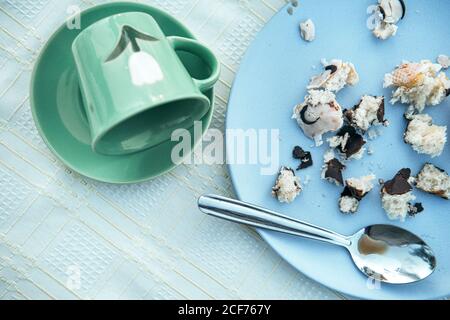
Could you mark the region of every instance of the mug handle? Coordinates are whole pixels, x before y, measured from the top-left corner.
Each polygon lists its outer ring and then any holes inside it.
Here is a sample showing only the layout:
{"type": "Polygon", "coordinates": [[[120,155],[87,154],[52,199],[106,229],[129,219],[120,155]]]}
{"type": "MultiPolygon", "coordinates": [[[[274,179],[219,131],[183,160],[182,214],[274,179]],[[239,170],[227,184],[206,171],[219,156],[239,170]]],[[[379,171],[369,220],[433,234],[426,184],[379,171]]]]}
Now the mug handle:
{"type": "Polygon", "coordinates": [[[179,50],[186,51],[198,56],[200,58],[208,65],[211,70],[211,74],[208,78],[204,79],[198,79],[192,78],[195,84],[201,92],[203,92],[213,87],[218,80],[220,75],[220,64],[213,52],[205,46],[194,40],[186,38],[174,36],[168,36],[167,40],[174,50],[179,50]]]}

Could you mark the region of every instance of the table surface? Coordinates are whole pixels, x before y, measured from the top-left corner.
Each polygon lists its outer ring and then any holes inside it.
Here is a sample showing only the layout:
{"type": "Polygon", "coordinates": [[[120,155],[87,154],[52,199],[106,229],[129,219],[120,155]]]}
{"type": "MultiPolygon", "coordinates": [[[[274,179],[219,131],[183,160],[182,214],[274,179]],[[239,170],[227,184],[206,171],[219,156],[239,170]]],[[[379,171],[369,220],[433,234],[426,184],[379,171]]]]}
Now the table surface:
{"type": "MultiPolygon", "coordinates": [[[[300,299],[340,299],[345,298],[305,277],[287,264],[251,229],[201,215],[196,206],[196,198],[205,192],[233,196],[232,186],[225,165],[182,165],[164,176],[143,184],[115,186],[92,181],[73,172],[61,164],[49,151],[36,131],[30,111],[29,84],[34,61],[51,33],[70,15],[70,6],[77,5],[81,10],[106,1],[42,0],[0,0],[0,299],[300,299]]],[[[282,0],[154,0],[141,1],[165,10],[185,23],[199,39],[209,45],[219,55],[223,70],[216,92],[216,108],[211,127],[223,130],[229,92],[241,58],[253,38],[275,12],[287,3],[282,0]]]]}

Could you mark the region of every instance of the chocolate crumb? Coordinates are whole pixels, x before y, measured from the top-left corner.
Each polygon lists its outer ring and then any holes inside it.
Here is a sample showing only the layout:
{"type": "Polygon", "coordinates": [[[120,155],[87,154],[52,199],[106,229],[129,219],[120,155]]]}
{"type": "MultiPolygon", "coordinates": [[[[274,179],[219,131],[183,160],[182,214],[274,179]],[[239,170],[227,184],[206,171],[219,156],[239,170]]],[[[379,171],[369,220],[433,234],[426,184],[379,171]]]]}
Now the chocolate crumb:
{"type": "Polygon", "coordinates": [[[344,183],[342,172],[345,168],[345,164],[344,166],[340,161],[335,158],[327,162],[327,168],[325,174],[325,178],[327,178],[332,179],[336,181],[341,185],[345,184],[344,183]]]}
{"type": "MultiPolygon", "coordinates": [[[[343,109],[343,114],[345,119],[350,123],[352,123],[353,119],[353,110],[351,110],[345,109],[344,111],[343,109]]],[[[355,111],[359,105],[355,105],[354,107],[355,111]]]]}
{"type": "Polygon", "coordinates": [[[345,196],[354,198],[359,201],[361,201],[363,197],[360,194],[357,189],[354,188],[347,185],[344,189],[342,193],[341,192],[341,197],[343,197],[345,196]]]}
{"type": "Polygon", "coordinates": [[[409,210],[408,212],[409,216],[414,216],[424,211],[424,207],[423,207],[422,203],[415,203],[414,205],[410,205],[409,210]]]}
{"type": "Polygon", "coordinates": [[[312,157],[310,152],[305,152],[305,156],[301,158],[301,162],[297,170],[300,170],[305,169],[313,165],[313,162],[312,157]]]}
{"type": "Polygon", "coordinates": [[[303,107],[303,108],[300,112],[300,116],[302,121],[307,125],[312,125],[316,123],[320,120],[320,117],[319,117],[312,121],[307,120],[305,115],[307,111],[308,107],[308,105],[307,105],[303,107]]]}
{"type": "Polygon", "coordinates": [[[329,65],[325,67],[326,72],[327,71],[330,70],[332,75],[333,74],[337,71],[337,66],[335,65],[329,65]]]}
{"type": "Polygon", "coordinates": [[[406,5],[404,1],[405,0],[399,0],[401,4],[402,8],[402,12],[403,10],[401,18],[403,20],[406,14],[406,5]]]}
{"type": "Polygon", "coordinates": [[[295,146],[293,150],[293,158],[296,159],[301,159],[305,157],[305,151],[299,146],[295,146]]]}
{"type": "Polygon", "coordinates": [[[384,96],[378,110],[377,111],[377,118],[379,122],[379,123],[383,123],[387,120],[384,119],[385,115],[385,105],[384,96]]]}
{"type": "Polygon", "coordinates": [[[350,197],[357,199],[359,201],[361,201],[364,197],[364,195],[361,195],[361,194],[360,190],[357,190],[357,189],[347,185],[346,186],[341,194],[341,197],[347,196],[350,197]]]}
{"type": "Polygon", "coordinates": [[[385,192],[391,195],[402,195],[411,191],[413,187],[409,184],[408,179],[409,179],[411,174],[411,170],[408,168],[404,168],[399,171],[392,180],[385,182],[383,188],[383,192],[385,192]]]}
{"type": "Polygon", "coordinates": [[[305,151],[299,146],[295,146],[292,153],[294,159],[302,160],[297,170],[305,169],[313,165],[313,162],[311,152],[307,151],[305,151]]]}
{"type": "Polygon", "coordinates": [[[384,9],[381,5],[377,6],[379,7],[380,12],[382,15],[383,21],[386,17],[386,14],[384,9]]]}
{"type": "Polygon", "coordinates": [[[353,155],[359,152],[366,143],[362,135],[358,134],[355,128],[351,126],[347,125],[340,129],[340,130],[337,135],[343,137],[348,133],[349,137],[343,149],[342,146],[338,146],[339,151],[344,154],[345,154],[346,158],[350,158],[353,155]]]}

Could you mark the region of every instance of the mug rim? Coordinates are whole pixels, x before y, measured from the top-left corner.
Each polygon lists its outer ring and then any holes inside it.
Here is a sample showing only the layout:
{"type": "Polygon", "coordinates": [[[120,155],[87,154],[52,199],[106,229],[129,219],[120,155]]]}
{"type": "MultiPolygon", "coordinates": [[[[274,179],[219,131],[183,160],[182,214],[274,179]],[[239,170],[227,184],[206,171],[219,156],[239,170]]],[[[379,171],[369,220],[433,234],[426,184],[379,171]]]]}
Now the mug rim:
{"type": "MultiPolygon", "coordinates": [[[[132,112],[125,117],[118,119],[107,126],[97,133],[95,137],[92,137],[91,146],[93,151],[100,154],[111,155],[125,155],[143,151],[147,150],[148,148],[153,147],[167,140],[167,139],[157,143],[157,144],[148,143],[146,146],[137,148],[127,151],[122,148],[121,151],[112,153],[110,152],[104,152],[99,150],[98,146],[101,141],[106,135],[119,126],[125,123],[131,119],[138,115],[146,112],[152,109],[156,109],[164,106],[165,105],[186,100],[196,100],[202,102],[203,110],[197,118],[199,119],[194,119],[192,124],[189,125],[186,129],[192,127],[193,123],[202,119],[211,107],[211,102],[206,96],[201,93],[198,94],[184,95],[172,98],[146,107],[136,111],[132,112]]],[[[174,128],[172,132],[176,130],[182,128],[174,128]]],[[[170,139],[170,136],[167,138],[170,139]]]]}
{"type": "Polygon", "coordinates": [[[134,12],[128,12],[118,13],[101,19],[92,24],[83,30],[76,36],[72,42],[71,46],[72,52],[77,45],[77,44],[84,35],[88,32],[102,24],[106,21],[118,16],[133,15],[144,15],[151,18],[155,23],[156,21],[151,14],[144,13],[146,12],[132,11],[134,12]]]}

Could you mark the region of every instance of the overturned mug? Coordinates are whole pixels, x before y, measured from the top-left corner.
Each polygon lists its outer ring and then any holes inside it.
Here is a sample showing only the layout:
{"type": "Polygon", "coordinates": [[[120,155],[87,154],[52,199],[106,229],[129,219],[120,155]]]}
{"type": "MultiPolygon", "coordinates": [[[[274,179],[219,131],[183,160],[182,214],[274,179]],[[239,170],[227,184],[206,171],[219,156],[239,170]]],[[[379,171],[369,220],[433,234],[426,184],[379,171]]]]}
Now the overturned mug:
{"type": "Polygon", "coordinates": [[[169,139],[174,130],[182,128],[188,129],[205,115],[211,106],[209,100],[202,92],[212,87],[219,78],[220,66],[214,54],[207,48],[195,40],[179,37],[166,37],[155,20],[148,14],[136,12],[118,14],[101,20],[84,30],[74,41],[72,48],[80,82],[81,91],[91,132],[93,151],[109,155],[121,155],[140,151],[157,145],[169,139]],[[174,50],[187,51],[201,58],[209,67],[211,74],[207,79],[192,79],[174,50]]]}

